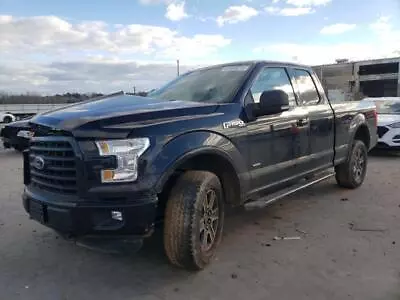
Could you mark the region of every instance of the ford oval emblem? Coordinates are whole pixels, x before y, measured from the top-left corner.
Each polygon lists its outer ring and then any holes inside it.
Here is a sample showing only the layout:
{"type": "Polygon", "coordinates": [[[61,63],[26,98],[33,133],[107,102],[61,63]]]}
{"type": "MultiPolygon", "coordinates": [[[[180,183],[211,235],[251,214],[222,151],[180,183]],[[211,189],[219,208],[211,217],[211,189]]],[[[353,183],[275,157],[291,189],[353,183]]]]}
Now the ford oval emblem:
{"type": "Polygon", "coordinates": [[[39,170],[43,170],[45,166],[45,162],[43,157],[39,156],[35,156],[33,160],[33,167],[34,167],[39,170]]]}

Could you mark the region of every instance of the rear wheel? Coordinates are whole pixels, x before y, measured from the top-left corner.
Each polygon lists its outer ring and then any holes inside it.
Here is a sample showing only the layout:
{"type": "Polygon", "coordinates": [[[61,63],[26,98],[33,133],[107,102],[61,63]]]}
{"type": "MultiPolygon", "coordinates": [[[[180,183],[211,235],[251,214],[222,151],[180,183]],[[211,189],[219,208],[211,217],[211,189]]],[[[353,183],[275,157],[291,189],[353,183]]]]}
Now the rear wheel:
{"type": "Polygon", "coordinates": [[[345,162],[335,167],[336,174],[336,178],[338,185],[347,188],[354,189],[362,185],[366,175],[368,159],[368,152],[366,147],[364,143],[359,140],[355,140],[348,158],[345,162]]]}
{"type": "Polygon", "coordinates": [[[195,270],[203,269],[211,261],[215,254],[217,247],[220,242],[222,235],[224,216],[224,207],[223,194],[221,184],[217,176],[210,172],[198,171],[188,171],[181,176],[171,191],[166,207],[164,226],[164,246],[166,254],[172,264],[188,269],[195,270]]]}

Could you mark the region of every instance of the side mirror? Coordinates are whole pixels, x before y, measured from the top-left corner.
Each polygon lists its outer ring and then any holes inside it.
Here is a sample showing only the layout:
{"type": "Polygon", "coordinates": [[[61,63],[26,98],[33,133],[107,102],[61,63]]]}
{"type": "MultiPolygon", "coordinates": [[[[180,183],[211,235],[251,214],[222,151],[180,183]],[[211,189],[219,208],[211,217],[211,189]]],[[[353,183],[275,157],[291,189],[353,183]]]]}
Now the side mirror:
{"type": "Polygon", "coordinates": [[[285,111],[289,110],[289,99],[288,94],[281,90],[269,90],[263,92],[260,97],[260,100],[256,114],[257,116],[277,114],[285,111]]]}

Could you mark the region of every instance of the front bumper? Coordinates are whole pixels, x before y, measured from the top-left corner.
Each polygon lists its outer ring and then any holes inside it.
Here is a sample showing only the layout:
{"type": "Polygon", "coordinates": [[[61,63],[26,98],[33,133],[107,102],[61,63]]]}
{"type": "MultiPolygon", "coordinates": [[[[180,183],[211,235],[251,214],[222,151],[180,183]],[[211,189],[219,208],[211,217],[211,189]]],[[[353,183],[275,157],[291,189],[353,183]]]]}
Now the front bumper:
{"type": "Polygon", "coordinates": [[[140,238],[151,235],[153,230],[156,216],[157,195],[137,198],[136,199],[134,194],[130,195],[130,202],[118,202],[112,203],[89,201],[82,199],[63,197],[54,193],[41,190],[35,191],[35,189],[28,186],[25,189],[23,196],[23,204],[25,209],[32,219],[63,234],[77,237],[82,236],[102,235],[105,236],[136,236],[140,238]],[[120,212],[122,216],[122,221],[112,217],[113,212],[120,212]]]}
{"type": "Polygon", "coordinates": [[[2,138],[1,137],[4,148],[11,148],[11,143],[10,139],[3,137],[2,138]]]}
{"type": "Polygon", "coordinates": [[[378,139],[378,143],[377,148],[382,148],[389,149],[391,148],[396,149],[400,149],[400,128],[393,128],[385,126],[380,126],[381,128],[385,128],[387,131],[378,139]]]}
{"type": "MultiPolygon", "coordinates": [[[[29,150],[24,151],[24,180],[25,188],[23,196],[23,202],[25,209],[33,219],[59,232],[75,237],[90,236],[130,236],[145,237],[152,233],[157,216],[158,196],[152,189],[154,185],[151,177],[142,176],[142,180],[134,183],[102,184],[99,170],[109,167],[113,160],[107,157],[102,158],[98,156],[98,151],[93,142],[78,142],[71,137],[55,136],[45,137],[37,136],[32,138],[29,150]],[[38,156],[46,163],[40,168],[35,166],[33,159],[38,156]]],[[[41,131],[34,131],[39,135],[41,131]]]]}
{"type": "Polygon", "coordinates": [[[396,151],[400,151],[400,145],[395,145],[397,146],[390,145],[384,142],[378,142],[375,148],[376,149],[381,150],[396,151]]]}

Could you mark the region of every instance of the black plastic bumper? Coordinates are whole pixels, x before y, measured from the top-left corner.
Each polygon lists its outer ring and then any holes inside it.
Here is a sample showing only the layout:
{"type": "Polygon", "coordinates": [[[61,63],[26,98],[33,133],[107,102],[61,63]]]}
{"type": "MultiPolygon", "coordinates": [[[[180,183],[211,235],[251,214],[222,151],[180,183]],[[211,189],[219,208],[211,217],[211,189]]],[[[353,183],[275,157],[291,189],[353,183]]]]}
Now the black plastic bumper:
{"type": "Polygon", "coordinates": [[[2,140],[4,148],[10,148],[12,147],[9,139],[8,138],[4,138],[3,136],[2,140]]]}
{"type": "Polygon", "coordinates": [[[400,151],[400,145],[398,146],[390,146],[387,144],[383,142],[378,142],[375,148],[375,149],[379,150],[396,151],[400,151]]]}
{"type": "Polygon", "coordinates": [[[87,201],[86,202],[82,199],[73,199],[73,201],[68,201],[59,195],[48,192],[36,193],[34,189],[26,188],[23,195],[23,204],[25,209],[33,219],[61,233],[73,236],[90,236],[94,235],[115,236],[119,235],[124,236],[128,235],[140,237],[150,236],[153,230],[156,214],[157,196],[137,199],[132,195],[130,203],[106,203],[87,201]],[[120,212],[122,219],[118,217],[120,212]]]}
{"type": "Polygon", "coordinates": [[[28,148],[29,146],[29,139],[15,136],[15,137],[10,138],[4,137],[2,138],[3,142],[3,145],[7,148],[13,147],[22,151],[23,150],[28,148]]]}

